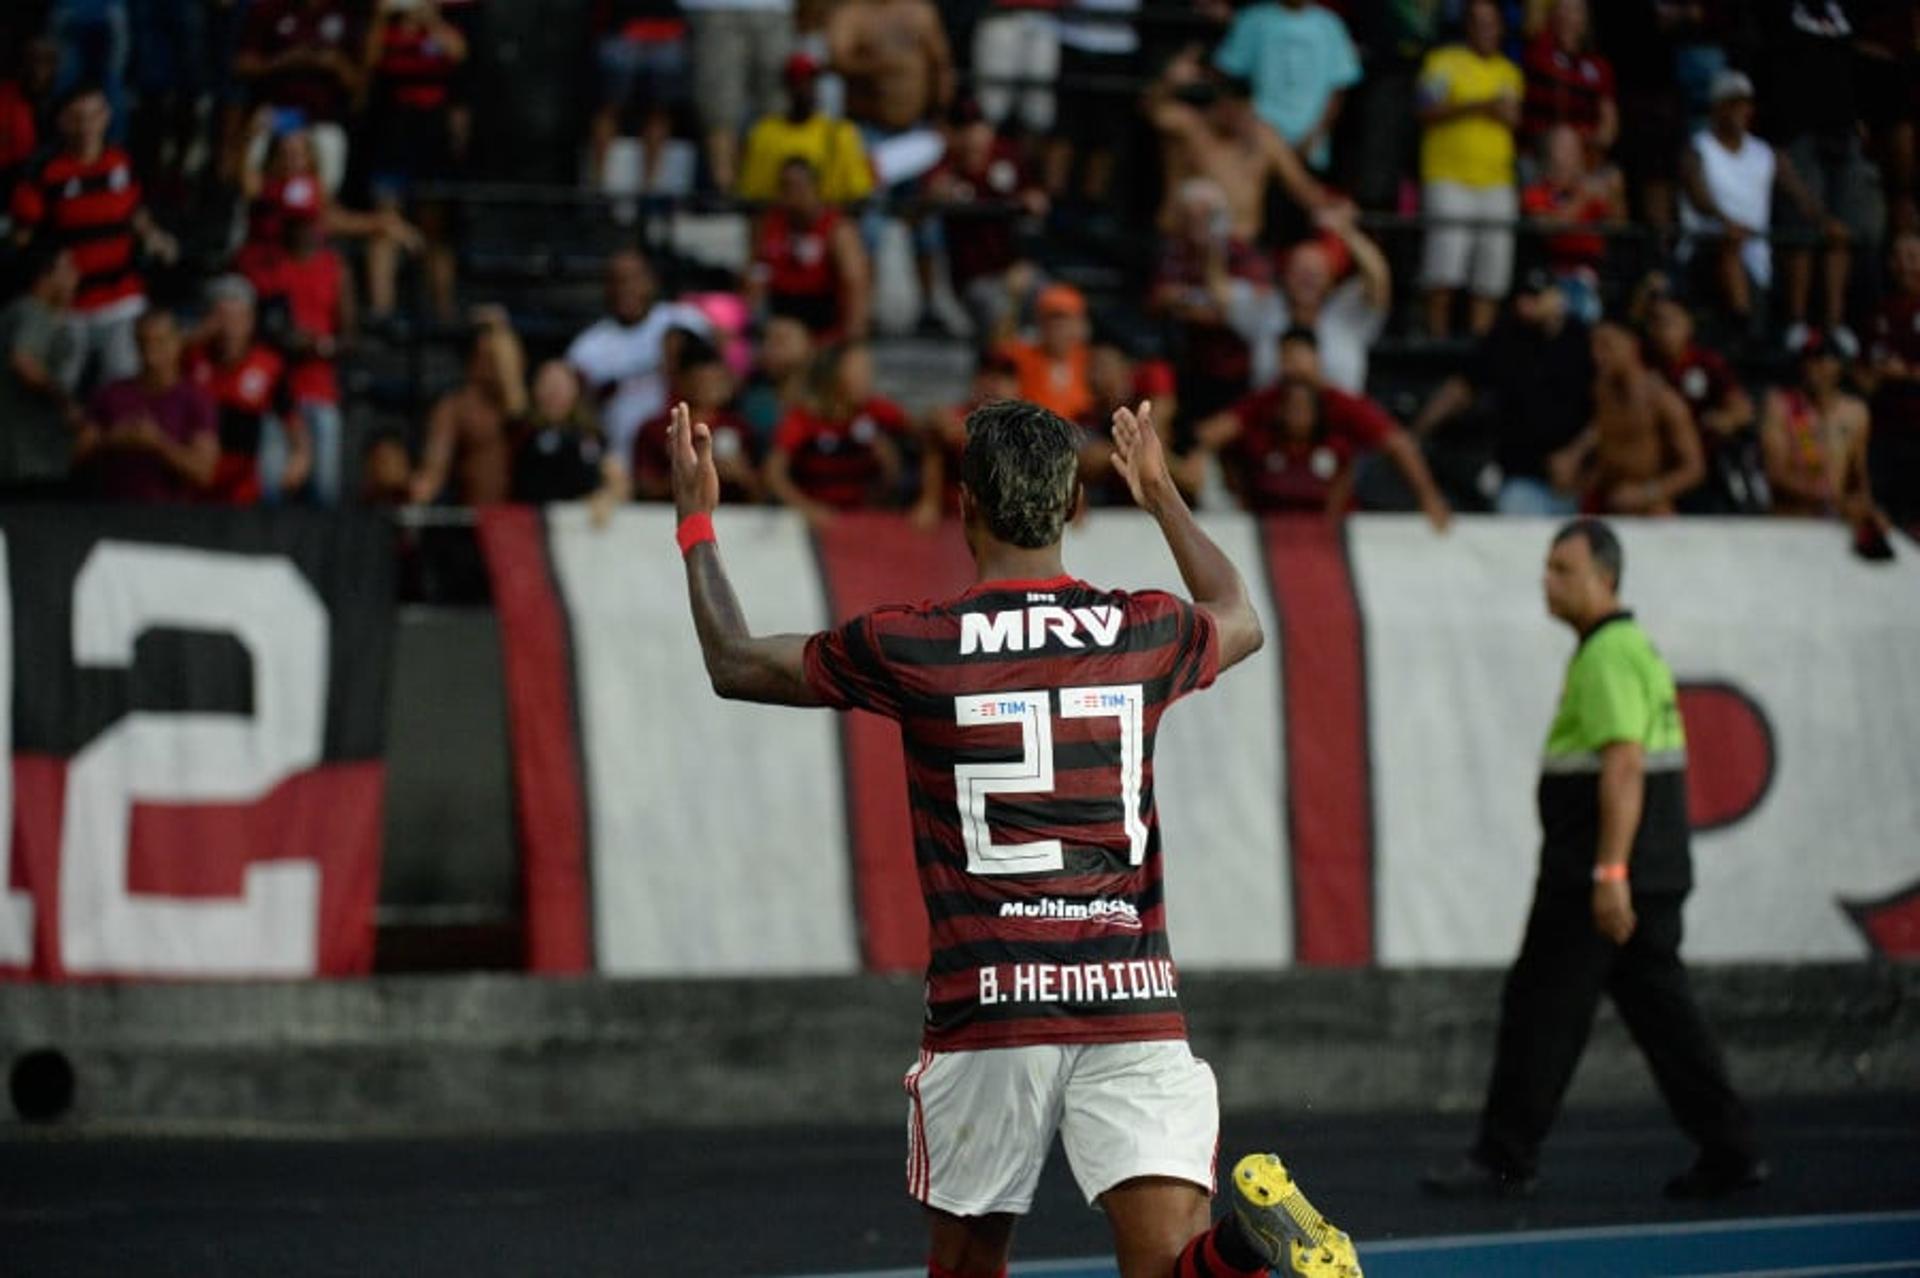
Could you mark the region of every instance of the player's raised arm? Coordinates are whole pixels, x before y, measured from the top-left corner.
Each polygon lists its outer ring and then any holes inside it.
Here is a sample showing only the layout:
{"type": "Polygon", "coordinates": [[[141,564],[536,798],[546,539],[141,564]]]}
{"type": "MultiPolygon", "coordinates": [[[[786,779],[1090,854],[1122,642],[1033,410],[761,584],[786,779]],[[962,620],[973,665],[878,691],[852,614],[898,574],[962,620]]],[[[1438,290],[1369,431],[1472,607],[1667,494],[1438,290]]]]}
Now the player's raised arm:
{"type": "Polygon", "coordinates": [[[692,613],[705,664],[714,689],[722,698],[811,707],[825,704],[804,678],[805,635],[753,636],[723,568],[709,519],[719,499],[719,479],[712,455],[712,436],[707,423],[693,421],[686,403],[673,408],[669,429],[673,492],[678,516],[692,613]]]}
{"type": "Polygon", "coordinates": [[[1228,557],[1198,525],[1170,475],[1163,445],[1152,424],[1150,403],[1144,400],[1137,411],[1121,407],[1113,416],[1114,467],[1127,483],[1136,503],[1157,519],[1194,603],[1212,617],[1218,629],[1220,650],[1219,665],[1223,671],[1258,650],[1263,644],[1262,628],[1241,576],[1228,557]]]}

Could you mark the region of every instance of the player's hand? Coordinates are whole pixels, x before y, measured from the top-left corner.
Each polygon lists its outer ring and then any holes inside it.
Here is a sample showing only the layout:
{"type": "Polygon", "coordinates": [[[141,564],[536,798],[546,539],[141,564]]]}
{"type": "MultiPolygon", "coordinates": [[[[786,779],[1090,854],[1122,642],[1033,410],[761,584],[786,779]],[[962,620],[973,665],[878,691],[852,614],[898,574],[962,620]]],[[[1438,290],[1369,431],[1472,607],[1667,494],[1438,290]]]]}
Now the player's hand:
{"type": "Polygon", "coordinates": [[[1169,494],[1176,491],[1169,469],[1162,442],[1153,426],[1150,401],[1142,400],[1137,410],[1122,407],[1115,410],[1112,419],[1113,452],[1112,457],[1115,470],[1126,483],[1136,504],[1149,511],[1156,510],[1169,494]]]}
{"type": "Polygon", "coordinates": [[[672,474],[672,489],[678,517],[682,519],[694,514],[709,514],[718,506],[720,487],[719,476],[714,462],[712,433],[707,423],[694,421],[687,403],[679,401],[672,409],[668,430],[668,437],[672,474]]]}
{"type": "Polygon", "coordinates": [[[1637,920],[1632,904],[1629,884],[1624,881],[1612,882],[1598,882],[1593,885],[1593,911],[1596,930],[1603,936],[1616,944],[1625,944],[1635,929],[1637,920]]]}

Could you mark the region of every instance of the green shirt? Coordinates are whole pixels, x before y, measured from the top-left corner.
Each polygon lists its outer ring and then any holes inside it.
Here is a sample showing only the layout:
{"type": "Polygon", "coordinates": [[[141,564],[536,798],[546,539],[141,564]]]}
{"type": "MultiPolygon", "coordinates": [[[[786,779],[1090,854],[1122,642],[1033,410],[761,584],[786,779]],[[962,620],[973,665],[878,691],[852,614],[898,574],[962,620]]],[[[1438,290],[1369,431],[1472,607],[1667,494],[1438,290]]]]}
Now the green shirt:
{"type": "Polygon", "coordinates": [[[1599,840],[1599,781],[1603,748],[1619,742],[1638,742],[1644,750],[1645,798],[1630,863],[1631,880],[1639,891],[1686,891],[1691,885],[1686,784],[1686,742],[1673,674],[1631,614],[1622,612],[1604,619],[1584,636],[1569,664],[1560,702],[1548,735],[1538,795],[1543,832],[1542,874],[1556,882],[1588,884],[1599,840]]]}

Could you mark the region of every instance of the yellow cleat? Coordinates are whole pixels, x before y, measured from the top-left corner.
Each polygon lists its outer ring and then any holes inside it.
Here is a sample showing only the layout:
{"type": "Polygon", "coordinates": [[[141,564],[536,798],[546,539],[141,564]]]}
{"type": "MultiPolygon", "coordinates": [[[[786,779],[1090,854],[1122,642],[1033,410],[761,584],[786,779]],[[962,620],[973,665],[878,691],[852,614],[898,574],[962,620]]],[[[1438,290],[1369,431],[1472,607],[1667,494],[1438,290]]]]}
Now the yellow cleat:
{"type": "Polygon", "coordinates": [[[1235,1213],[1246,1237],[1263,1250],[1269,1263],[1283,1272],[1311,1278],[1363,1278],[1351,1238],[1327,1222],[1304,1196],[1278,1156],[1271,1154],[1252,1154],[1241,1159],[1233,1171],[1235,1213]]]}

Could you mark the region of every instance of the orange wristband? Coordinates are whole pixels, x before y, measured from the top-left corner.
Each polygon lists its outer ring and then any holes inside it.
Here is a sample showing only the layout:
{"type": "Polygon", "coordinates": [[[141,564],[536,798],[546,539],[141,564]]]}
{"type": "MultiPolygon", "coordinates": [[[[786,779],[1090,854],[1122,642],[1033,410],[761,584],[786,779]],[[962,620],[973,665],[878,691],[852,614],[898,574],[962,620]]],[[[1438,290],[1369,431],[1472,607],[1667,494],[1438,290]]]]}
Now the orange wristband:
{"type": "Polygon", "coordinates": [[[1595,883],[1622,883],[1627,881],[1629,877],[1628,866],[1623,863],[1617,864],[1595,865],[1592,871],[1592,878],[1595,883]]]}
{"type": "Polygon", "coordinates": [[[676,540],[684,558],[695,546],[705,543],[717,543],[710,514],[696,513],[687,516],[680,521],[676,533],[676,540]]]}

